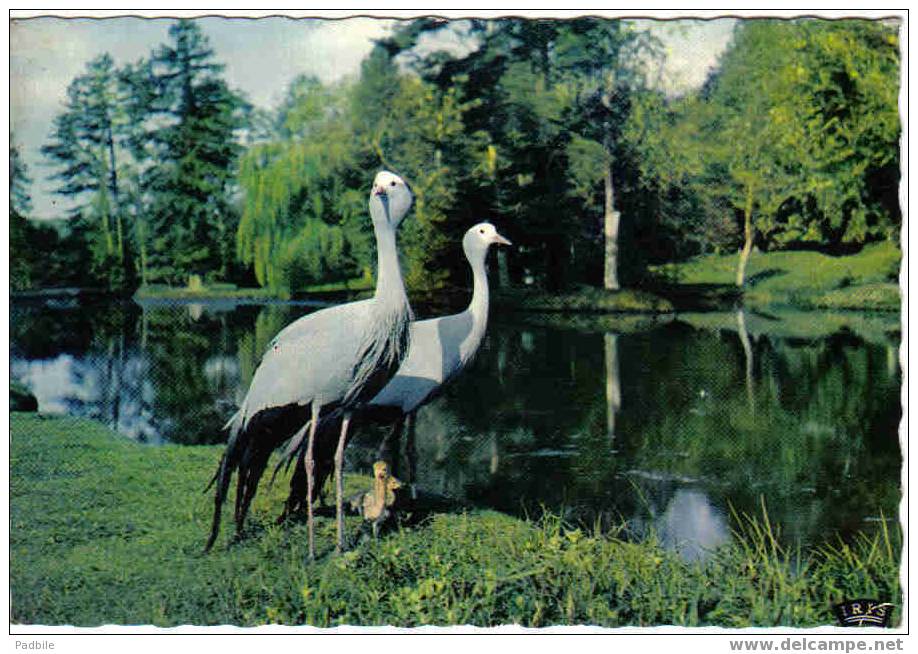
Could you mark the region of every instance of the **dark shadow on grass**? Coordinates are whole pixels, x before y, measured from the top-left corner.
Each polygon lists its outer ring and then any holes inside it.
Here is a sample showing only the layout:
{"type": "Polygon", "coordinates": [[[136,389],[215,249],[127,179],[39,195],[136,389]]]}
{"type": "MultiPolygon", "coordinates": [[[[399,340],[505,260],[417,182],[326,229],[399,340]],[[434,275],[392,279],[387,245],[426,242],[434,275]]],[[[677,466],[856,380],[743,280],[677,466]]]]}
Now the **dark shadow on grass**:
{"type": "Polygon", "coordinates": [[[730,309],[742,301],[742,291],[734,285],[728,284],[700,283],[671,283],[662,281],[641,288],[650,292],[668,299],[673,305],[676,311],[713,311],[730,309]]]}
{"type": "MultiPolygon", "coordinates": [[[[396,502],[393,507],[393,516],[381,526],[379,532],[380,536],[400,528],[415,528],[436,514],[455,513],[471,510],[473,506],[466,502],[450,497],[417,489],[417,497],[412,499],[407,488],[397,491],[396,502]]],[[[348,536],[351,546],[373,537],[370,522],[364,520],[357,532],[348,536]]],[[[335,519],[335,505],[314,506],[314,516],[335,519]]],[[[306,510],[294,512],[286,517],[285,524],[306,524],[306,510]]],[[[357,515],[356,511],[351,507],[350,502],[345,501],[344,506],[346,515],[357,515]]],[[[256,535],[247,527],[242,538],[246,540],[256,535]]]]}
{"type": "Polygon", "coordinates": [[[770,278],[787,274],[787,271],[773,268],[757,272],[757,273],[746,278],[746,282],[748,286],[754,286],[763,281],[770,278]]]}

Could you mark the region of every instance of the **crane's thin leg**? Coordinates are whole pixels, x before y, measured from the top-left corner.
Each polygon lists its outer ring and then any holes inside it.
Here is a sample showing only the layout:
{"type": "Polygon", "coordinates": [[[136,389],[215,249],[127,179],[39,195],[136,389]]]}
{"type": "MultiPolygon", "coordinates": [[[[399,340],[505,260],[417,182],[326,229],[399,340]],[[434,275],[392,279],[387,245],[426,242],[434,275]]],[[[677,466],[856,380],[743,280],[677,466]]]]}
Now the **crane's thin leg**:
{"type": "Polygon", "coordinates": [[[307,522],[309,559],[315,559],[314,533],[313,497],[314,475],[315,462],[314,459],[314,445],[316,430],[319,418],[320,408],[313,402],[312,409],[312,416],[310,421],[305,463],[307,478],[307,522]]]}
{"type": "Polygon", "coordinates": [[[350,413],[345,413],[342,421],[341,430],[335,455],[336,508],[337,532],[337,544],[336,551],[339,553],[343,551],[345,546],[344,531],[343,496],[343,461],[349,423],[351,418],[350,413]]]}
{"type": "Polygon", "coordinates": [[[417,499],[416,481],[418,456],[416,448],[415,431],[415,424],[416,414],[412,412],[406,416],[406,428],[407,432],[406,439],[406,454],[408,467],[407,472],[407,479],[412,499],[417,499]]]}

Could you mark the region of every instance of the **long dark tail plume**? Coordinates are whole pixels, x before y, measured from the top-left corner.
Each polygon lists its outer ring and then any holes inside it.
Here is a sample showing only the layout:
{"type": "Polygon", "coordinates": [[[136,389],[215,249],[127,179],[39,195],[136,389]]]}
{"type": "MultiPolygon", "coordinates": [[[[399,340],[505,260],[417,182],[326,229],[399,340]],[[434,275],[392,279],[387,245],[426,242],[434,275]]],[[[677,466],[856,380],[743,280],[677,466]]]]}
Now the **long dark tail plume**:
{"type": "Polygon", "coordinates": [[[227,495],[232,475],[238,466],[243,453],[247,449],[244,441],[248,440],[242,427],[243,419],[240,411],[227,424],[225,428],[229,430],[229,435],[226,448],[215,473],[204,492],[216,483],[216,487],[214,500],[215,504],[211,531],[203,551],[208,552],[212,547],[218,535],[221,521],[222,507],[227,495]]]}

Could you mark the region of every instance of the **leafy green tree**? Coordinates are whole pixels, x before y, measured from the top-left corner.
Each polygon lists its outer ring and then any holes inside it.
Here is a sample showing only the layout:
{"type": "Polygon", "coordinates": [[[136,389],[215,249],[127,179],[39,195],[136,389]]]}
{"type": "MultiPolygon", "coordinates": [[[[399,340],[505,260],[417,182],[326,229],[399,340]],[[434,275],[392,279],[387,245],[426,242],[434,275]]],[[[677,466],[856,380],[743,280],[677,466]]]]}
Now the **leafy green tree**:
{"type": "Polygon", "coordinates": [[[776,37],[772,23],[754,21],[742,24],[736,33],[732,47],[724,57],[719,75],[707,106],[698,108],[702,111],[702,133],[706,141],[701,150],[718,178],[725,183],[717,189],[742,216],[743,244],[737,268],[736,285],[742,287],[745,282],[745,269],[758,232],[765,238],[777,228],[777,213],[784,203],[799,190],[800,179],[793,171],[793,155],[779,137],[779,125],[774,119],[774,99],[778,82],[772,73],[786,62],[787,50],[775,47],[776,37]]]}
{"type": "Polygon", "coordinates": [[[135,63],[125,65],[119,72],[119,103],[125,118],[122,130],[124,147],[130,157],[123,157],[122,179],[130,180],[123,190],[124,199],[122,206],[125,214],[129,215],[133,226],[132,234],[136,259],[136,271],[143,286],[150,281],[148,272],[151,235],[147,205],[149,198],[147,194],[147,172],[156,165],[156,153],[153,141],[150,137],[150,122],[156,98],[156,91],[151,61],[147,59],[142,59],[135,63]]]}
{"type": "MultiPolygon", "coordinates": [[[[779,27],[789,51],[788,62],[774,73],[779,82],[773,102],[773,120],[777,123],[783,145],[799,159],[795,172],[804,179],[804,188],[784,219],[782,241],[813,241],[831,246],[846,243],[859,243],[878,238],[897,238],[902,216],[898,201],[900,123],[897,104],[899,89],[899,43],[895,26],[881,22],[860,20],[838,21],[803,20],[779,27]]],[[[778,26],[772,26],[772,34],[779,31],[778,26]]]]}
{"type": "Polygon", "coordinates": [[[567,193],[564,150],[570,136],[561,119],[564,106],[551,69],[551,45],[558,28],[554,21],[526,21],[508,19],[492,21],[469,21],[466,38],[478,44],[469,53],[453,58],[437,53],[416,63],[417,70],[443,92],[454,92],[467,108],[462,119],[467,133],[477,135],[457,188],[456,202],[462,209],[466,222],[487,217],[509,225],[506,230],[515,235],[513,225],[519,225],[519,234],[511,237],[519,246],[513,255],[513,276],[554,288],[566,286],[574,275],[571,251],[585,230],[567,193]]]}
{"type": "Polygon", "coordinates": [[[417,70],[443,90],[460,89],[460,97],[471,105],[464,120],[468,132],[485,134],[484,147],[477,147],[471,174],[458,196],[478,212],[497,213],[502,219],[521,225],[520,248],[513,256],[523,277],[558,289],[591,274],[599,242],[600,274],[611,287],[618,287],[618,232],[613,177],[627,177],[631,162],[619,139],[622,125],[629,112],[631,94],[644,86],[644,65],[654,53],[653,41],[623,22],[584,18],[572,21],[507,19],[468,22],[467,38],[479,46],[456,59],[436,52],[416,63],[417,70]]]}
{"type": "Polygon", "coordinates": [[[647,224],[648,237],[637,249],[651,253],[647,261],[658,263],[709,252],[732,251],[742,246],[732,207],[715,189],[718,185],[708,174],[705,152],[707,134],[702,137],[706,114],[698,105],[702,100],[695,94],[675,99],[667,99],[662,91],[646,90],[632,95],[632,108],[622,132],[622,144],[634,163],[635,194],[645,200],[643,211],[634,210],[635,218],[640,215],[647,224]]]}
{"type": "Polygon", "coordinates": [[[200,27],[190,20],[180,20],[169,29],[170,41],[155,50],[149,63],[155,92],[151,105],[153,114],[151,139],[156,165],[145,172],[145,189],[150,199],[148,210],[151,235],[150,277],[174,283],[183,281],[192,273],[225,279],[229,273],[232,256],[232,240],[236,229],[237,217],[231,202],[236,161],[241,149],[238,140],[244,100],[228,88],[221,76],[223,66],[214,61],[214,53],[200,27]]]}
{"type": "Polygon", "coordinates": [[[753,21],[741,22],[718,67],[700,91],[673,100],[651,92],[637,96],[624,136],[636,149],[642,183],[656,196],[656,207],[689,248],[668,247],[671,257],[741,247],[736,284],[745,284],[745,266],[754,244],[766,248],[814,246],[831,251],[881,238],[895,238],[902,217],[894,194],[898,179],[898,60],[896,27],[877,21],[808,21],[753,21]]]}
{"type": "Polygon", "coordinates": [[[31,241],[33,234],[28,220],[11,203],[9,212],[10,266],[9,270],[10,280],[10,290],[17,291],[33,287],[33,274],[34,262],[32,254],[31,241]]]}
{"type": "Polygon", "coordinates": [[[657,56],[656,43],[644,32],[623,21],[612,21],[594,18],[580,18],[564,23],[558,31],[555,47],[555,65],[564,77],[562,82],[571,98],[565,117],[575,135],[567,152],[571,162],[569,170],[582,195],[589,201],[589,194],[585,192],[599,178],[603,182],[604,287],[609,290],[619,289],[619,238],[620,214],[615,207],[615,164],[625,161],[622,133],[631,111],[632,96],[647,87],[646,73],[648,62],[657,56]]]}

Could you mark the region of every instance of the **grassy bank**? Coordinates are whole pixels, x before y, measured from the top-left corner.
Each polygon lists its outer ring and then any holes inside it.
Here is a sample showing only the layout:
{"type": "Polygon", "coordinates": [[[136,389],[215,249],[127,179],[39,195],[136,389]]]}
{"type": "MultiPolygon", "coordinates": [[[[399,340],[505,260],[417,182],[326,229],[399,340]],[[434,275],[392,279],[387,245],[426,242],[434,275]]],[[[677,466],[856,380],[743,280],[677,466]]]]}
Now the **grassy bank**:
{"type": "Polygon", "coordinates": [[[172,286],[151,284],[138,288],[134,295],[135,300],[199,300],[222,299],[272,299],[277,298],[277,294],[265,288],[241,288],[231,284],[218,284],[179,286],[172,286]]]}
{"type": "MultiPolygon", "coordinates": [[[[901,254],[893,243],[885,242],[866,246],[858,254],[836,257],[808,251],[754,252],[749,259],[746,287],[743,295],[745,303],[759,306],[784,305],[808,309],[861,309],[898,311],[900,306],[898,277],[901,254]]],[[[673,281],[678,286],[729,287],[735,283],[737,254],[700,257],[684,263],[659,266],[652,271],[673,281]]]]}
{"type": "MultiPolygon", "coordinates": [[[[217,283],[205,284],[198,281],[191,281],[187,286],[148,285],[140,287],[135,293],[134,297],[140,300],[200,300],[223,299],[278,299],[282,300],[290,299],[290,295],[277,292],[268,288],[246,288],[227,283],[217,283]]],[[[293,297],[348,294],[357,293],[373,289],[373,279],[357,278],[355,279],[314,285],[306,287],[296,292],[293,297]]]]}
{"type": "MultiPolygon", "coordinates": [[[[673,306],[669,301],[646,292],[631,290],[610,292],[597,288],[584,286],[564,293],[550,293],[533,289],[517,288],[505,292],[495,289],[493,293],[495,306],[508,310],[579,313],[618,313],[655,314],[672,312],[673,306]]],[[[133,297],[139,300],[210,300],[255,299],[262,300],[291,298],[265,288],[240,288],[230,284],[192,284],[184,287],[174,287],[162,285],[149,285],[139,288],[133,297]]],[[[374,289],[373,279],[360,278],[346,281],[314,285],[297,291],[292,298],[323,297],[340,299],[362,297],[374,289]]],[[[469,290],[460,288],[410,291],[410,299],[414,304],[440,308],[445,311],[468,304],[469,290]]]]}
{"type": "MultiPolygon", "coordinates": [[[[330,625],[515,624],[542,626],[555,624],[642,625],[813,625],[834,623],[831,605],[845,598],[876,597],[899,603],[897,536],[886,533],[804,553],[782,551],[767,521],[737,518],[738,538],[703,564],[689,564],[650,541],[630,544],[614,536],[571,530],[552,518],[533,523],[486,511],[436,515],[337,557],[332,554],[333,520],[318,521],[318,561],[307,564],[304,524],[276,527],[271,523],[284,495],[285,480],[262,492],[256,500],[249,537],[233,545],[225,535],[208,557],[199,554],[208,527],[211,496],[201,493],[219,459],[220,447],[142,447],[89,420],[14,414],[11,419],[11,618],[14,623],[95,625],[104,624],[220,624],[255,625],[269,623],[330,625]]],[[[348,493],[368,482],[364,478],[350,477],[348,493]]],[[[355,534],[359,524],[351,518],[347,528],[355,534]]]]}

